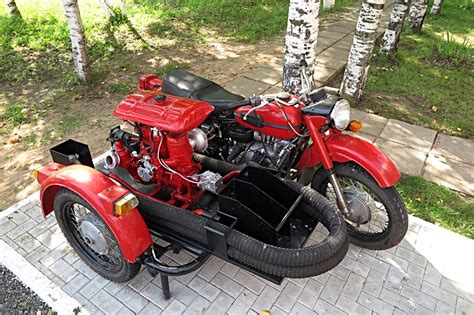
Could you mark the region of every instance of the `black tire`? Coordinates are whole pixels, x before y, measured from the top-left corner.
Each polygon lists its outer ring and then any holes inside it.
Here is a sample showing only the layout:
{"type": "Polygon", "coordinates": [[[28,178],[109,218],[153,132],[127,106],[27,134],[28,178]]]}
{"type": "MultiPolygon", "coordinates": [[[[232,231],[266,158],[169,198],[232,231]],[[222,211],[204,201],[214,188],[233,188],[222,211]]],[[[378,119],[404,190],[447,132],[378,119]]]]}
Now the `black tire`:
{"type": "MultiPolygon", "coordinates": [[[[381,233],[367,233],[359,231],[352,224],[347,224],[347,228],[351,243],[361,247],[373,250],[382,250],[394,247],[402,241],[407,231],[408,225],[408,214],[404,203],[400,196],[394,187],[381,188],[370,174],[358,165],[350,163],[345,164],[336,164],[334,168],[336,174],[338,178],[347,177],[364,185],[372,191],[383,205],[388,219],[388,225],[381,233]]],[[[312,181],[312,188],[327,197],[327,189],[329,181],[328,173],[324,168],[320,168],[316,173],[312,181]]],[[[346,222],[349,222],[346,218],[346,222]]]]}
{"type": "Polygon", "coordinates": [[[54,201],[54,210],[57,221],[62,231],[69,243],[84,262],[98,274],[104,278],[108,279],[115,282],[125,282],[131,279],[139,272],[141,265],[139,262],[131,263],[125,260],[121,250],[115,237],[108,226],[100,217],[92,206],[80,196],[70,190],[63,188],[56,193],[54,201]],[[111,241],[115,241],[117,256],[114,257],[115,261],[108,266],[99,259],[100,255],[96,253],[89,247],[81,236],[79,232],[75,232],[74,221],[71,217],[71,206],[74,207],[76,205],[80,205],[96,216],[96,218],[102,222],[104,231],[109,233],[108,235],[111,241]]]}

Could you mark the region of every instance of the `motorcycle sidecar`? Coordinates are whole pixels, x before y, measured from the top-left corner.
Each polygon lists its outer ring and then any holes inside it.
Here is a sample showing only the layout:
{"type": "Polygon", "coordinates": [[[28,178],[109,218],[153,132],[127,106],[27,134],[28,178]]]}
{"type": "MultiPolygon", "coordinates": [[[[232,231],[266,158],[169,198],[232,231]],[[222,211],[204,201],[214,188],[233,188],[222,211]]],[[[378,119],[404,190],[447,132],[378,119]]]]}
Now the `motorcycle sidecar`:
{"type": "Polygon", "coordinates": [[[54,210],[60,227],[71,245],[88,265],[103,277],[116,281],[127,281],[135,275],[142,264],[154,275],[160,274],[165,297],[170,297],[168,275],[178,276],[194,271],[204,264],[210,255],[214,255],[275,283],[281,283],[284,277],[302,278],[318,275],[335,267],[344,257],[348,248],[348,239],[344,221],[336,209],[326,199],[310,188],[291,181],[282,181],[263,169],[249,166],[241,170],[224,162],[210,159],[201,162],[202,167],[224,175],[224,189],[218,194],[205,191],[186,209],[166,203],[166,191],[157,191],[156,186],[137,183],[127,171],[119,167],[112,170],[106,169],[103,160],[93,165],[87,146],[71,139],[51,150],[54,163],[46,163],[35,174],[42,187],[40,195],[43,214],[47,215],[54,210]],[[164,264],[162,258],[167,252],[172,251],[176,253],[182,250],[191,253],[195,259],[180,265],[164,264]],[[317,223],[324,225],[330,234],[321,242],[305,246],[317,223]]]}

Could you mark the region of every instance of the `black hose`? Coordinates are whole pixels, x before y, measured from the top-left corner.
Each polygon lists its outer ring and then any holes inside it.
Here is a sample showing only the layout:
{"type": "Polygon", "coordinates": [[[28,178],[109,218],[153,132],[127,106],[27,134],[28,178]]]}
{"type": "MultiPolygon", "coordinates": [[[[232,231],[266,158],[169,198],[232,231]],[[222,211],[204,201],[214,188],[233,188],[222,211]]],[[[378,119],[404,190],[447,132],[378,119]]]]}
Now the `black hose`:
{"type": "Polygon", "coordinates": [[[302,200],[301,207],[305,213],[321,222],[328,229],[329,234],[322,242],[308,247],[297,249],[279,247],[264,243],[238,231],[206,218],[195,215],[186,210],[166,204],[157,202],[144,197],[140,197],[139,209],[146,221],[151,222],[159,227],[164,227],[207,246],[206,224],[227,232],[228,255],[238,261],[254,268],[276,276],[297,278],[314,276],[334,268],[344,257],[348,248],[348,239],[344,220],[335,208],[327,200],[312,189],[293,182],[287,183],[302,194],[302,200]]]}
{"type": "Polygon", "coordinates": [[[225,175],[233,171],[240,170],[241,170],[246,166],[240,165],[236,165],[223,161],[208,157],[200,154],[194,153],[193,156],[193,161],[202,165],[202,167],[206,170],[211,170],[209,171],[220,173],[221,175],[225,175]]]}

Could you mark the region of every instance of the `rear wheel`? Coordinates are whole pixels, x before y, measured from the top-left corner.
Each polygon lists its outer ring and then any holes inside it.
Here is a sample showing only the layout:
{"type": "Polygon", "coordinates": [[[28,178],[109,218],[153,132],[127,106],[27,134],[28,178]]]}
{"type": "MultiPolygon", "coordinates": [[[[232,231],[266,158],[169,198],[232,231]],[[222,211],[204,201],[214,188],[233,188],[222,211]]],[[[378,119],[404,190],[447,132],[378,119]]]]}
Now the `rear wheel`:
{"type": "Polygon", "coordinates": [[[88,266],[101,276],[107,279],[117,282],[124,282],[130,280],[139,272],[141,263],[131,263],[125,260],[119,245],[115,237],[110,229],[91,205],[78,195],[67,189],[62,189],[56,193],[54,201],[54,206],[56,218],[63,233],[70,244],[81,258],[85,261],[88,266]]]}
{"type": "MultiPolygon", "coordinates": [[[[346,218],[347,227],[351,243],[368,249],[379,250],[387,249],[395,246],[401,242],[406,233],[408,226],[408,215],[403,201],[394,187],[382,188],[378,185],[371,175],[358,165],[352,164],[337,164],[334,168],[337,177],[349,207],[352,212],[351,219],[346,218]]],[[[316,173],[312,181],[312,188],[319,192],[333,203],[336,203],[336,196],[333,188],[329,180],[327,171],[321,167],[316,173]]]]}

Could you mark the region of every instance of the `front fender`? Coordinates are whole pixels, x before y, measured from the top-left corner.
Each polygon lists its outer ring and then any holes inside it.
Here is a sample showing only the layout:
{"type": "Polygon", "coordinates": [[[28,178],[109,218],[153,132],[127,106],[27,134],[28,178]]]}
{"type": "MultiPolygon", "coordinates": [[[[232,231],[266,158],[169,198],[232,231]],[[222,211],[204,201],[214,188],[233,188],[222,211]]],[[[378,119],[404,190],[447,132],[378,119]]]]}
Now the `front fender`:
{"type": "Polygon", "coordinates": [[[133,209],[130,213],[119,217],[113,215],[113,203],[130,191],[117,184],[105,175],[93,168],[81,165],[72,165],[59,168],[42,181],[40,193],[41,206],[44,217],[53,211],[54,199],[57,192],[62,188],[66,188],[76,193],[89,203],[97,212],[110,228],[115,236],[123,253],[125,259],[130,262],[135,262],[140,255],[152,244],[152,240],[146,224],[137,209],[133,209]]]}
{"type": "MultiPolygon", "coordinates": [[[[391,159],[376,147],[372,144],[364,140],[350,135],[342,134],[334,134],[328,138],[325,142],[326,147],[331,157],[332,161],[341,163],[354,162],[364,168],[376,181],[380,187],[384,188],[393,186],[400,178],[400,173],[398,169],[391,159]]],[[[298,170],[301,171],[305,168],[311,168],[321,163],[321,158],[314,145],[310,145],[303,153],[298,164],[298,170]]]]}

